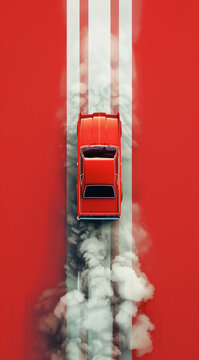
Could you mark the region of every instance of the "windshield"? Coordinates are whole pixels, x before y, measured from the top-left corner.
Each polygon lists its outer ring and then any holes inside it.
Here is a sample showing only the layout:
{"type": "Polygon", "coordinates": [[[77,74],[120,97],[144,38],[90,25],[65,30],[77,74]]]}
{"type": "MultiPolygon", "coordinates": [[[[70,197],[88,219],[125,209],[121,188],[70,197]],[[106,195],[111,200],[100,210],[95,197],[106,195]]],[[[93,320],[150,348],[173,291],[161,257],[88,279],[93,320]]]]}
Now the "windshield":
{"type": "Polygon", "coordinates": [[[112,185],[86,185],[84,193],[84,198],[115,198],[115,194],[114,189],[112,185]]]}
{"type": "Polygon", "coordinates": [[[116,153],[116,148],[111,146],[94,146],[90,147],[84,147],[82,150],[85,158],[95,158],[93,157],[102,158],[114,158],[114,157],[116,153]]]}

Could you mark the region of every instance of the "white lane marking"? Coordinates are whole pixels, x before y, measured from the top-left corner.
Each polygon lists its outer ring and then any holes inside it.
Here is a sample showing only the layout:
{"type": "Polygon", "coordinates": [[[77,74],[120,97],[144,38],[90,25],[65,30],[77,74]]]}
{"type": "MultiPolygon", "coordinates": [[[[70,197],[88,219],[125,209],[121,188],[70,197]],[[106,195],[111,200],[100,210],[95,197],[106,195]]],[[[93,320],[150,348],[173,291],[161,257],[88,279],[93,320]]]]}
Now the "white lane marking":
{"type": "Polygon", "coordinates": [[[89,96],[89,112],[110,112],[110,0],[89,0],[89,29],[88,33],[89,43],[89,56],[88,60],[89,74],[88,78],[89,96]]]}
{"type": "MultiPolygon", "coordinates": [[[[89,0],[89,13],[88,46],[89,50],[88,55],[88,65],[89,113],[98,112],[105,112],[110,113],[110,0],[89,0]]],[[[103,298],[103,294],[99,294],[98,302],[98,306],[96,309],[96,313],[92,318],[93,326],[95,331],[89,330],[88,334],[89,356],[89,360],[93,359],[96,356],[106,356],[107,360],[111,360],[112,346],[112,324],[113,320],[110,305],[110,298],[103,298]]],[[[111,255],[110,253],[111,231],[110,223],[102,224],[102,240],[107,246],[107,255],[98,269],[98,282],[106,284],[107,293],[111,292],[110,275],[110,261],[111,255]]],[[[92,290],[92,285],[94,280],[92,271],[89,272],[89,296],[91,301],[95,301],[95,295],[92,290]]]]}
{"type": "MultiPolygon", "coordinates": [[[[120,222],[119,233],[120,243],[119,250],[121,255],[125,251],[132,251],[132,0],[119,0],[119,108],[123,130],[123,134],[121,143],[122,151],[122,162],[123,196],[122,207],[121,211],[122,217],[120,222]]],[[[120,356],[120,360],[132,360],[132,351],[128,350],[124,354],[120,356]]],[[[129,317],[129,327],[131,328],[132,319],[129,317]]]]}
{"type": "MultiPolygon", "coordinates": [[[[76,131],[76,127],[79,110],[79,76],[80,78],[79,69],[79,0],[67,0],[67,78],[67,154],[67,217],[71,211],[71,202],[69,194],[76,184],[74,179],[73,172],[74,164],[76,164],[76,150],[77,146],[76,131]]],[[[80,359],[79,347],[75,345],[80,342],[80,322],[77,320],[80,319],[80,310],[77,301],[77,305],[73,305],[67,304],[67,338],[70,339],[69,344],[66,348],[66,355],[68,360],[80,359]],[[74,317],[76,321],[74,325],[74,317]],[[73,348],[73,352],[69,349],[73,348]]],[[[66,280],[67,292],[74,290],[78,290],[78,278],[71,273],[69,263],[70,247],[67,243],[67,276],[66,280]]],[[[67,238],[68,240],[68,233],[67,238]]]]}

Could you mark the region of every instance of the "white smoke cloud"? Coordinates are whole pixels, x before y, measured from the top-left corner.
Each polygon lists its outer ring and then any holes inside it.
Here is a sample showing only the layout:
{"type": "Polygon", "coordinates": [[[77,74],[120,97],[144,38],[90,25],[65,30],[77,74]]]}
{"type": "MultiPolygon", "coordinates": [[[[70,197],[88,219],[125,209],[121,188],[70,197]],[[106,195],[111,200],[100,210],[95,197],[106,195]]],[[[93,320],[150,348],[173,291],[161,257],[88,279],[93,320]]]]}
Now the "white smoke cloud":
{"type": "Polygon", "coordinates": [[[129,300],[137,302],[146,301],[153,297],[154,287],[149,282],[145,274],[140,272],[139,268],[139,264],[138,257],[133,253],[124,253],[123,256],[117,256],[112,266],[112,280],[119,284],[119,292],[122,299],[129,300]],[[129,260],[132,260],[130,265],[129,260]]]}
{"type": "Polygon", "coordinates": [[[104,259],[107,253],[107,245],[103,242],[99,240],[95,237],[92,237],[87,239],[83,242],[82,243],[80,247],[80,250],[89,268],[95,267],[99,265],[104,259]]]}
{"type": "Polygon", "coordinates": [[[151,339],[150,332],[154,330],[154,325],[152,324],[147,316],[143,314],[140,314],[133,325],[132,330],[132,349],[136,349],[136,355],[139,357],[143,356],[143,355],[152,351],[152,344],[151,339]]]}
{"type": "MultiPolygon", "coordinates": [[[[110,324],[112,324],[112,314],[110,307],[117,309],[115,313],[115,327],[118,323],[120,331],[120,343],[114,346],[114,350],[115,356],[121,353],[119,346],[123,349],[135,349],[138,357],[152,350],[152,345],[150,333],[154,328],[148,317],[142,314],[137,315],[139,310],[139,304],[153,297],[154,287],[150,283],[145,274],[141,272],[138,256],[132,252],[125,252],[120,255],[115,257],[112,264],[112,269],[106,265],[106,259],[109,249],[106,236],[102,236],[101,231],[92,224],[79,234],[80,241],[78,246],[80,255],[84,258],[86,265],[81,272],[80,281],[80,290],[74,290],[61,297],[59,302],[55,308],[54,314],[59,320],[66,315],[67,325],[67,355],[69,359],[73,360],[77,354],[85,354],[94,352],[94,359],[110,359],[113,349],[109,345],[113,340],[112,329],[110,332],[110,324]],[[82,342],[82,334],[84,338],[88,333],[92,334],[88,345],[82,342]],[[133,317],[135,320],[132,327],[128,320],[133,317]],[[70,306],[70,313],[67,315],[67,306],[70,306]],[[77,330],[79,327],[81,329],[81,337],[77,330]],[[117,290],[115,294],[114,284],[116,284],[117,290]],[[89,292],[87,295],[88,287],[89,282],[89,292]],[[79,307],[79,314],[76,313],[79,307]]],[[[73,228],[74,230],[74,223],[72,220],[73,228]]],[[[129,238],[125,240],[129,243],[129,238]]]]}
{"type": "Polygon", "coordinates": [[[125,300],[121,305],[119,309],[119,311],[117,315],[116,316],[116,320],[118,323],[121,329],[126,329],[126,325],[129,318],[130,317],[136,317],[138,309],[137,305],[131,301],[129,301],[125,300]]]}

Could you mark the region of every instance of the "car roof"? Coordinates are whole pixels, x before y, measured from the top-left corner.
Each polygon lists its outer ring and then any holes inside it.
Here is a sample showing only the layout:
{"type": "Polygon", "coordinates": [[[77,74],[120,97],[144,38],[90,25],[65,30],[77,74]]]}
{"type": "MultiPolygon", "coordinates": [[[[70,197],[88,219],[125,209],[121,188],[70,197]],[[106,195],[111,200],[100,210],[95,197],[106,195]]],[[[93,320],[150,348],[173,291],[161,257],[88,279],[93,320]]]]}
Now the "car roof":
{"type": "Polygon", "coordinates": [[[84,158],[84,185],[94,184],[115,185],[115,173],[114,158],[84,158]]]}

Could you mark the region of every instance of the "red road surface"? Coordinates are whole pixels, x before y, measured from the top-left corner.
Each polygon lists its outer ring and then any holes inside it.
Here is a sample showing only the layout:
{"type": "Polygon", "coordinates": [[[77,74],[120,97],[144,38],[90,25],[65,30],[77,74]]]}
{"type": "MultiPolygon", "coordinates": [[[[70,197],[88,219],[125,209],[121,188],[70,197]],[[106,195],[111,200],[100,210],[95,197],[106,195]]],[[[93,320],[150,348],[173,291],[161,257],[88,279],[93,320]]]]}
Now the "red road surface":
{"type": "MultiPolygon", "coordinates": [[[[65,260],[64,234],[65,196],[64,148],[65,138],[61,125],[65,119],[64,104],[65,100],[64,81],[66,36],[65,32],[65,12],[62,1],[8,1],[0,3],[0,46],[1,50],[0,83],[0,157],[1,161],[0,212],[0,228],[1,250],[0,254],[1,298],[1,323],[0,354],[2,359],[30,360],[33,335],[31,324],[34,304],[43,289],[56,286],[57,282],[63,278],[62,266],[65,260]],[[61,116],[57,118],[58,109],[61,116]]],[[[199,75],[198,18],[199,6],[198,1],[169,0],[165,2],[152,0],[148,2],[143,1],[140,35],[134,46],[135,59],[137,72],[136,113],[141,122],[141,131],[139,137],[139,147],[134,151],[133,166],[133,197],[142,205],[142,218],[151,236],[152,248],[142,259],[142,267],[156,287],[155,299],[147,304],[145,310],[155,324],[154,351],[144,359],[179,360],[185,359],[198,360],[199,356],[198,340],[199,304],[198,270],[199,228],[198,224],[199,182],[198,156],[199,150],[199,121],[198,93],[199,75]]],[[[138,6],[140,0],[134,0],[134,8],[138,6]]]]}
{"type": "Polygon", "coordinates": [[[0,205],[0,228],[1,250],[0,254],[1,300],[0,310],[1,314],[0,358],[6,360],[26,360],[31,359],[32,332],[32,318],[33,308],[37,298],[45,288],[54,287],[64,276],[62,267],[65,260],[65,243],[64,239],[65,229],[65,171],[64,167],[65,155],[65,137],[62,126],[65,118],[65,81],[63,73],[65,71],[66,47],[65,13],[62,1],[0,1],[0,47],[1,51],[0,66],[0,149],[1,166],[0,205]],[[61,118],[57,118],[57,113],[59,109],[61,118]]]}
{"type": "Polygon", "coordinates": [[[199,116],[198,95],[199,73],[198,19],[199,3],[195,1],[157,1],[144,2],[141,23],[141,29],[139,39],[134,47],[138,79],[137,108],[137,116],[142,122],[139,146],[134,156],[133,168],[134,180],[134,198],[141,204],[143,211],[143,220],[147,227],[152,239],[152,246],[149,252],[141,262],[143,268],[156,288],[155,298],[147,306],[146,310],[156,325],[154,349],[153,353],[146,357],[147,360],[183,360],[188,359],[195,360],[199,359],[198,334],[199,311],[198,313],[199,295],[198,275],[199,269],[198,253],[199,249],[199,234],[198,215],[199,193],[198,185],[199,181],[199,116]]]}

